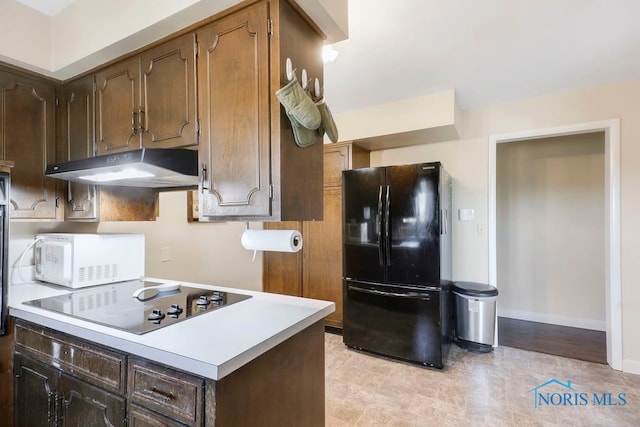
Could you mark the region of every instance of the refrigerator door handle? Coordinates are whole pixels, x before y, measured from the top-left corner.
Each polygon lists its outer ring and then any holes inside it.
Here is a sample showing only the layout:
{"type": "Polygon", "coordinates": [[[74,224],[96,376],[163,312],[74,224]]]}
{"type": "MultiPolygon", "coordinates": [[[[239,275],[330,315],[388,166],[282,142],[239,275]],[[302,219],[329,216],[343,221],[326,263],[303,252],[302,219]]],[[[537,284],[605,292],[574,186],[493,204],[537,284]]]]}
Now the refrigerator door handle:
{"type": "Polygon", "coordinates": [[[386,260],[386,265],[391,265],[391,252],[390,229],[390,222],[389,218],[390,212],[390,187],[391,186],[387,185],[386,190],[386,196],[385,219],[385,238],[386,260]]]}
{"type": "Polygon", "coordinates": [[[446,209],[441,209],[440,212],[440,234],[443,235],[447,235],[449,232],[448,222],[449,222],[448,210],[446,209]]]}
{"type": "Polygon", "coordinates": [[[368,289],[355,286],[349,285],[348,289],[352,291],[374,295],[379,296],[391,297],[404,298],[419,299],[424,300],[430,300],[431,296],[427,293],[415,293],[417,292],[402,293],[386,292],[373,289],[368,289]]]}
{"type": "Polygon", "coordinates": [[[379,186],[378,202],[377,213],[377,227],[376,234],[377,232],[378,245],[379,265],[384,265],[382,242],[382,238],[381,234],[382,230],[382,195],[383,187],[379,186]]]}

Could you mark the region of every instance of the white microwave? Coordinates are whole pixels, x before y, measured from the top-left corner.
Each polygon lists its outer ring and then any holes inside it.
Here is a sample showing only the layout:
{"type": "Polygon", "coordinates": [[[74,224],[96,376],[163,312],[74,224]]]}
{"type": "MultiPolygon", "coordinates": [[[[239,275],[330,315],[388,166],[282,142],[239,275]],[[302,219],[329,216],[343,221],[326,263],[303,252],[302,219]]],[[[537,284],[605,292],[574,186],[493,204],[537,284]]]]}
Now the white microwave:
{"type": "Polygon", "coordinates": [[[63,286],[74,288],[138,279],[144,276],[145,239],[143,234],[86,234],[64,233],[37,234],[34,252],[35,266],[35,279],[63,286]]]}

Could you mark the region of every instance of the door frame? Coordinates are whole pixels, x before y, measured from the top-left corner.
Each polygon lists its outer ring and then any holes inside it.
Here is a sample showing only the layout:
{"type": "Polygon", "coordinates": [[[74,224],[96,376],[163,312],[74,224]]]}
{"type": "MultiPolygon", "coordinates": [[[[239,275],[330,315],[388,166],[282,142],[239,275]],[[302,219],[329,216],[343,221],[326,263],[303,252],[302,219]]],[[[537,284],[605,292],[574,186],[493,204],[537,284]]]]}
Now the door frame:
{"type": "Polygon", "coordinates": [[[604,159],[605,163],[605,280],[606,337],[607,362],[613,369],[622,370],[622,323],[621,300],[621,253],[620,228],[620,119],[612,119],[547,128],[534,129],[509,133],[489,135],[489,178],[488,203],[489,271],[489,283],[498,288],[497,275],[497,227],[496,158],[497,144],[562,136],[599,132],[603,131],[605,135],[604,159]]]}

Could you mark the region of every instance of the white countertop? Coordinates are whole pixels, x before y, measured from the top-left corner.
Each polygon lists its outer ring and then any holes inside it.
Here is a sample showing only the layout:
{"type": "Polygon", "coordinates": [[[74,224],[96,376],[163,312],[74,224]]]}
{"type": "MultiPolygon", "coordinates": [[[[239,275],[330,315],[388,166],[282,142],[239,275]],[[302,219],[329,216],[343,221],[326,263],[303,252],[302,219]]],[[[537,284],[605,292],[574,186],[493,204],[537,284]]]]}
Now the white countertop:
{"type": "Polygon", "coordinates": [[[335,304],[331,302],[238,289],[181,282],[183,285],[249,295],[253,297],[222,309],[190,318],[181,322],[140,335],[86,321],[24,304],[22,302],[71,292],[73,289],[42,283],[13,284],[9,288],[9,299],[10,315],[78,337],[208,378],[218,380],[259,356],[292,336],[324,318],[335,310],[335,304]]]}

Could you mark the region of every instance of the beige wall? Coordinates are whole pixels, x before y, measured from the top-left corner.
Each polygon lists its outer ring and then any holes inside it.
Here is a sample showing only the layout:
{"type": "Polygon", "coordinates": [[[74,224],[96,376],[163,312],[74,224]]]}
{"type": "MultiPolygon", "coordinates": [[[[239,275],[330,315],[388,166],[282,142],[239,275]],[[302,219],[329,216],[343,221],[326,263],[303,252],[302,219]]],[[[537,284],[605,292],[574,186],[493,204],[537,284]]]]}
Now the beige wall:
{"type": "Polygon", "coordinates": [[[621,84],[550,95],[463,111],[462,123],[458,127],[461,136],[460,140],[436,143],[376,152],[372,154],[372,165],[381,165],[441,160],[454,179],[453,211],[457,213],[459,208],[474,208],[476,221],[463,222],[454,219],[453,234],[454,247],[453,262],[453,275],[456,280],[488,281],[488,238],[485,231],[487,224],[488,158],[488,136],[498,134],[620,118],[621,130],[621,247],[623,368],[640,374],[640,342],[636,338],[636,332],[640,326],[640,286],[637,280],[640,275],[640,256],[636,246],[640,238],[640,193],[636,189],[640,182],[640,168],[637,160],[640,156],[640,101],[640,81],[621,84]]]}
{"type": "MultiPolygon", "coordinates": [[[[262,290],[262,255],[259,251],[252,262],[253,253],[244,249],[240,243],[240,237],[246,226],[244,222],[198,223],[187,223],[187,204],[186,191],[160,193],[160,216],[156,222],[103,222],[99,224],[85,223],[29,223],[11,222],[10,266],[15,265],[21,253],[33,239],[34,234],[45,232],[145,233],[145,272],[146,276],[254,290],[262,290]],[[170,261],[162,261],[163,251],[169,253],[170,261]]],[[[22,265],[33,265],[32,251],[28,251],[22,265]]],[[[260,223],[250,223],[250,228],[262,228],[260,223]]]]}
{"type": "Polygon", "coordinates": [[[497,144],[497,282],[500,287],[499,316],[509,317],[593,329],[605,330],[605,222],[604,133],[594,133],[497,144]]]}
{"type": "MultiPolygon", "coordinates": [[[[623,356],[623,365],[640,374],[640,342],[636,337],[640,324],[640,256],[637,247],[640,240],[640,169],[638,162],[640,151],[640,81],[624,84],[556,94],[464,111],[460,127],[461,140],[424,144],[419,146],[380,151],[372,153],[372,165],[379,165],[441,160],[454,179],[453,209],[455,213],[461,208],[474,208],[475,221],[465,222],[454,220],[453,233],[453,275],[456,280],[488,281],[487,195],[488,181],[488,135],[618,118],[621,124],[621,225],[623,356]]],[[[250,254],[239,247],[239,236],[244,224],[186,224],[186,214],[180,212],[186,202],[181,193],[167,194],[161,199],[161,220],[154,224],[101,224],[100,231],[125,231],[144,230],[147,234],[149,247],[175,246],[178,240],[183,242],[184,257],[163,265],[153,259],[147,261],[147,272],[151,275],[164,272],[172,277],[188,279],[202,277],[206,280],[246,287],[259,288],[261,280],[260,254],[253,264],[250,254]],[[211,257],[202,257],[202,253],[211,253],[211,257]],[[200,261],[192,262],[196,256],[200,261]]],[[[20,230],[12,229],[24,236],[44,225],[21,224],[20,230]]],[[[19,241],[10,249],[13,255],[24,246],[24,241],[19,241]]],[[[154,249],[147,249],[152,259],[154,249]]]]}
{"type": "MultiPolygon", "coordinates": [[[[1,0],[0,5],[0,60],[18,66],[63,80],[67,79],[152,42],[240,3],[241,0],[114,0],[103,2],[98,6],[91,0],[77,0],[53,17],[35,11],[13,0],[1,0]]],[[[332,43],[348,38],[347,3],[341,0],[297,0],[297,2],[326,33],[332,43]]]]}

